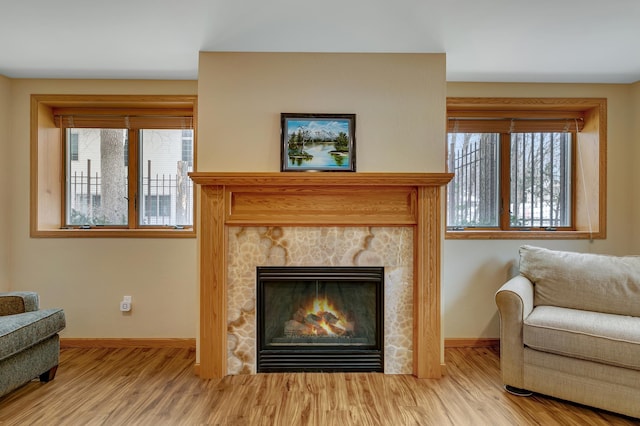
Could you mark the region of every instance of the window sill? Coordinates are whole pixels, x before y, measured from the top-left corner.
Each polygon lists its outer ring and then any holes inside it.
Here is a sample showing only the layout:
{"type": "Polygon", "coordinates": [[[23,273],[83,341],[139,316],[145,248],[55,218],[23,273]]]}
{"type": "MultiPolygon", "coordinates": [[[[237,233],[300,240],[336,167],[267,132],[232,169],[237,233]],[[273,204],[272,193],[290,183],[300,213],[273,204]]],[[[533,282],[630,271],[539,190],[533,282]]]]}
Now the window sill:
{"type": "Polygon", "coordinates": [[[520,240],[543,240],[546,239],[551,240],[592,239],[602,239],[606,237],[599,232],[579,231],[508,231],[486,230],[466,230],[462,231],[445,231],[445,239],[460,239],[471,239],[480,240],[487,239],[520,240]]]}
{"type": "Polygon", "coordinates": [[[88,229],[79,229],[75,228],[73,229],[32,230],[31,235],[32,238],[196,238],[196,232],[194,228],[184,229],[124,229],[98,229],[94,228],[88,229]]]}

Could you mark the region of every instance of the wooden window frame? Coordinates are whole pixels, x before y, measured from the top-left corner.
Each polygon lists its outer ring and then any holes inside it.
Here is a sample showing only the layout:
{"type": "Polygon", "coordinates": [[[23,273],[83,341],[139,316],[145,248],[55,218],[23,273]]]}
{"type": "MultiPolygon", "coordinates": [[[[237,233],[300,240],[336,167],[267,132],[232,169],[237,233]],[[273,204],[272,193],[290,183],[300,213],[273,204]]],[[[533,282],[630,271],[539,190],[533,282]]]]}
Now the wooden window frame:
{"type": "MultiPolygon", "coordinates": [[[[167,122],[167,128],[180,128],[175,126],[181,116],[190,120],[193,128],[194,166],[196,163],[197,96],[192,95],[31,95],[31,184],[30,237],[94,238],[119,237],[152,238],[195,238],[197,202],[194,190],[193,226],[181,228],[169,227],[139,226],[135,207],[138,175],[138,167],[129,167],[129,180],[137,183],[129,186],[129,225],[123,226],[94,227],[87,229],[66,226],[65,210],[66,126],[60,117],[71,114],[84,115],[89,121],[101,116],[107,117],[100,127],[116,127],[117,115],[137,116],[137,127],[144,128],[149,116],[152,121],[162,117],[174,117],[167,122]]],[[[129,132],[129,164],[138,164],[138,129],[129,132]]]]}
{"type": "MultiPolygon", "coordinates": [[[[565,116],[571,120],[583,119],[572,141],[574,150],[572,169],[572,229],[560,228],[553,230],[541,228],[511,228],[508,223],[509,214],[501,214],[499,228],[484,228],[446,229],[445,239],[606,239],[606,164],[607,104],[604,98],[457,98],[447,98],[447,119],[458,117],[473,118],[477,117],[495,119],[508,116],[521,119],[534,118],[541,120],[565,116]]],[[[498,187],[501,192],[501,210],[508,212],[509,184],[498,187]]],[[[508,182],[510,178],[510,169],[505,169],[501,164],[508,164],[510,160],[501,157],[500,181],[508,182]]],[[[502,149],[509,139],[504,130],[501,134],[500,156],[509,155],[509,150],[502,149]]],[[[452,128],[448,121],[448,131],[452,128]]]]}

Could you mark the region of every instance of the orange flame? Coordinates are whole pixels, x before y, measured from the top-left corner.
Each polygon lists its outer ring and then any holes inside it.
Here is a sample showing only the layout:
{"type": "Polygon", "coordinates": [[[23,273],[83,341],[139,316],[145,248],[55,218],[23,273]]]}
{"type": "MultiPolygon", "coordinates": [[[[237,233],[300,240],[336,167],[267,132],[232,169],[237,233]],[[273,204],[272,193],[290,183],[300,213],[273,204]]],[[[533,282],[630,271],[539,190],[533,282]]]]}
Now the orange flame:
{"type": "MultiPolygon", "coordinates": [[[[346,320],[344,315],[339,311],[325,298],[323,299],[314,299],[311,307],[306,308],[306,315],[312,314],[319,317],[318,326],[325,330],[328,335],[334,336],[339,335],[334,331],[336,328],[341,330],[346,331],[346,320]],[[336,317],[337,321],[331,325],[327,323],[322,313],[329,313],[336,317]]],[[[317,330],[315,329],[311,332],[315,335],[317,335],[317,330]]]]}

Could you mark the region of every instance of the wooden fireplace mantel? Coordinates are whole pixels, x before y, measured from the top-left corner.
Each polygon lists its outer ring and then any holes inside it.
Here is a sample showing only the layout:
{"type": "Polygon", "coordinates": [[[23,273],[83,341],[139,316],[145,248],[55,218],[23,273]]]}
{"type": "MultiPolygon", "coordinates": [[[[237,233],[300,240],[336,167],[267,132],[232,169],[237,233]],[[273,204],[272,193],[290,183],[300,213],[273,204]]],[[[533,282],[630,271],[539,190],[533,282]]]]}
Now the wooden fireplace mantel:
{"type": "Polygon", "coordinates": [[[440,310],[441,187],[450,181],[454,174],[446,173],[351,173],[347,172],[313,173],[292,172],[282,173],[219,173],[197,172],[189,174],[192,180],[200,186],[200,376],[204,378],[221,378],[227,374],[227,311],[226,282],[227,242],[225,228],[229,226],[409,226],[414,228],[413,374],[420,378],[440,378],[441,333],[440,310]]]}

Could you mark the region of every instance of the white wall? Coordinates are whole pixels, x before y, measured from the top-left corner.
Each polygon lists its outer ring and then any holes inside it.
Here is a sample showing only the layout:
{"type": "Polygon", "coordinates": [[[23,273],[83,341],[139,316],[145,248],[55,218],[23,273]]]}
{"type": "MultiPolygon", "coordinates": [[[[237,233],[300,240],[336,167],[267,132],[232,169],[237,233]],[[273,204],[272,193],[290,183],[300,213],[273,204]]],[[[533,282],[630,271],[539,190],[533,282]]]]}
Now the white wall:
{"type": "Polygon", "coordinates": [[[0,292],[11,290],[9,268],[10,244],[8,232],[10,223],[9,214],[9,207],[11,203],[9,179],[10,173],[11,159],[10,150],[11,152],[10,124],[9,115],[11,104],[11,80],[5,77],[0,75],[0,152],[4,153],[0,157],[0,266],[0,292]]]}
{"type": "Polygon", "coordinates": [[[636,150],[632,137],[634,120],[631,113],[633,102],[629,85],[509,84],[481,83],[447,83],[447,96],[454,97],[595,97],[608,99],[608,114],[607,239],[594,241],[580,240],[553,241],[547,240],[518,241],[514,240],[481,240],[477,241],[445,240],[442,296],[444,333],[445,338],[499,337],[499,322],[493,294],[508,279],[517,273],[518,247],[523,244],[531,244],[556,249],[615,254],[640,254],[640,245],[634,243],[631,231],[638,215],[633,213],[632,205],[639,198],[637,189],[632,184],[633,170],[637,168],[630,152],[636,150]]]}
{"type": "Polygon", "coordinates": [[[63,331],[63,337],[93,337],[97,338],[122,337],[195,337],[197,318],[197,284],[196,239],[66,238],[29,238],[29,172],[30,94],[169,94],[192,95],[197,92],[197,81],[108,81],[86,80],[13,80],[9,119],[13,124],[11,159],[6,160],[13,165],[11,173],[11,187],[12,201],[9,212],[12,267],[12,288],[16,290],[34,290],[40,293],[43,307],[61,307],[65,309],[68,327],[63,331]],[[119,312],[119,302],[124,294],[133,296],[133,310],[130,315],[119,312]]]}
{"type": "Polygon", "coordinates": [[[633,216],[630,225],[633,229],[632,236],[632,251],[635,253],[640,253],[640,222],[637,217],[640,217],[640,167],[636,166],[640,163],[640,81],[631,86],[632,106],[630,119],[634,126],[633,136],[629,138],[629,147],[630,155],[633,166],[633,174],[634,172],[632,189],[629,195],[633,203],[633,216]]]}
{"type": "Polygon", "coordinates": [[[343,54],[287,53],[223,53],[203,52],[200,56],[198,90],[199,102],[198,171],[280,171],[280,112],[315,112],[356,113],[356,171],[372,171],[443,172],[445,167],[445,54],[343,54]]]}

